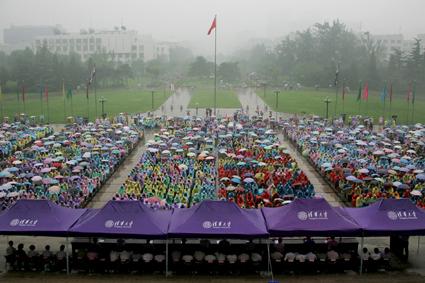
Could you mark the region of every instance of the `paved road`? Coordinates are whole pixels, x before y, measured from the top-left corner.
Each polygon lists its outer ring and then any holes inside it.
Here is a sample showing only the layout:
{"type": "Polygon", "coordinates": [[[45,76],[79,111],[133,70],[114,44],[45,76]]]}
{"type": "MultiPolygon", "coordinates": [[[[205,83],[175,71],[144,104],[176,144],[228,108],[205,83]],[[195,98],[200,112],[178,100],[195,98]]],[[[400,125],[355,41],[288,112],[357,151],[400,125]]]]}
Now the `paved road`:
{"type": "MultiPolygon", "coordinates": [[[[145,149],[145,143],[142,139],[138,144],[132,152],[125,160],[121,165],[114,173],[108,181],[104,184],[100,190],[89,204],[88,207],[93,208],[100,208],[104,206],[117,192],[120,186],[123,184],[131,170],[132,170],[139,161],[141,156],[145,149]]],[[[153,133],[150,131],[145,131],[145,140],[153,139],[153,133]]]]}

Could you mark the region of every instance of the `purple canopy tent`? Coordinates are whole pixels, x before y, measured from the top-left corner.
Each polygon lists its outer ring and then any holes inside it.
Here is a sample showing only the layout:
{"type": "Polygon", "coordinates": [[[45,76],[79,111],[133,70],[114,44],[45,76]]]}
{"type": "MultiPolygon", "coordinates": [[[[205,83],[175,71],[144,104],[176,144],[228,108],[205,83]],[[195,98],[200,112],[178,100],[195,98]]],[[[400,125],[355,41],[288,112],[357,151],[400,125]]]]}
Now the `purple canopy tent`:
{"type": "Polygon", "coordinates": [[[398,235],[402,234],[407,235],[425,235],[425,211],[417,207],[409,199],[382,199],[364,208],[342,208],[341,210],[348,216],[355,220],[361,227],[365,236],[383,236],[398,235]]]}
{"type": "Polygon", "coordinates": [[[98,236],[109,237],[132,238],[166,238],[168,225],[171,217],[171,211],[156,211],[146,206],[139,201],[110,201],[102,208],[95,211],[90,211],[85,214],[69,229],[70,235],[79,236],[98,236]]]}
{"type": "Polygon", "coordinates": [[[61,236],[67,236],[69,228],[85,213],[86,209],[76,209],[66,208],[55,204],[47,200],[18,200],[15,204],[0,215],[0,234],[7,235],[26,235],[61,236]]]}
{"type": "Polygon", "coordinates": [[[262,208],[262,210],[270,236],[329,236],[353,236],[360,235],[361,231],[359,225],[352,219],[343,215],[338,209],[333,207],[324,199],[295,199],[293,202],[285,206],[277,208],[262,208]]]}
{"type": "Polygon", "coordinates": [[[260,210],[253,209],[251,210],[239,208],[235,203],[231,202],[206,200],[190,208],[174,209],[168,231],[169,237],[199,238],[203,237],[238,238],[236,239],[250,238],[267,238],[268,234],[265,223],[260,210]]]}

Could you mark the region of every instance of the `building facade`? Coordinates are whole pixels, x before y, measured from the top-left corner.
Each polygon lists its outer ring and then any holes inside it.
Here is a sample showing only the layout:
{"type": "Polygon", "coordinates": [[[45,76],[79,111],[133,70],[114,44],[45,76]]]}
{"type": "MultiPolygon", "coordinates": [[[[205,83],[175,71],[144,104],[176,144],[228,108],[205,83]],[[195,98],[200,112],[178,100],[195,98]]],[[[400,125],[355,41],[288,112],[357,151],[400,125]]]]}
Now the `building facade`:
{"type": "Polygon", "coordinates": [[[414,41],[415,40],[406,40],[402,34],[388,34],[386,35],[371,35],[371,38],[377,43],[381,45],[382,49],[382,55],[384,59],[389,59],[390,56],[394,49],[397,49],[403,52],[408,52],[412,49],[414,41]]]}
{"type": "Polygon", "coordinates": [[[120,29],[111,31],[95,31],[65,34],[37,37],[34,42],[33,47],[36,50],[46,45],[50,52],[60,54],[67,55],[74,53],[79,54],[82,60],[87,60],[91,55],[98,54],[104,54],[108,56],[109,60],[119,63],[131,63],[138,60],[148,61],[162,56],[169,57],[169,51],[172,44],[155,43],[152,37],[148,35],[140,35],[135,31],[129,31],[120,29]]]}

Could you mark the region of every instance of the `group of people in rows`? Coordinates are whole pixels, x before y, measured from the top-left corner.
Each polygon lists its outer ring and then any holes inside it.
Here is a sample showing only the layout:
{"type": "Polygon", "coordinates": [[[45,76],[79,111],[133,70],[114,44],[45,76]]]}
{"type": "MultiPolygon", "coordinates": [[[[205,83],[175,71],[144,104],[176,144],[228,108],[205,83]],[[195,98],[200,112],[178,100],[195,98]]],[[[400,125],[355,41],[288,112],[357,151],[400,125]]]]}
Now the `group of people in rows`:
{"type": "Polygon", "coordinates": [[[420,207],[425,208],[425,128],[420,123],[412,126],[397,126],[387,127],[380,131],[374,131],[360,123],[349,125],[328,125],[323,119],[316,118],[292,119],[284,122],[283,127],[286,134],[302,153],[331,184],[355,207],[361,207],[373,202],[380,198],[409,198],[420,207]]]}
{"type": "Polygon", "coordinates": [[[17,199],[48,199],[63,206],[75,208],[83,207],[86,203],[96,192],[135,146],[140,137],[140,133],[134,129],[121,123],[112,124],[106,120],[98,120],[94,123],[70,124],[60,131],[55,133],[45,132],[46,136],[38,135],[31,145],[14,152],[2,160],[0,167],[0,204],[2,210],[9,208],[17,199]]]}
{"type": "Polygon", "coordinates": [[[0,158],[3,159],[11,155],[14,151],[20,150],[24,148],[34,141],[38,139],[42,138],[52,133],[53,129],[48,126],[31,126],[24,123],[18,122],[12,123],[2,123],[0,131],[0,158]]]}
{"type": "Polygon", "coordinates": [[[296,198],[311,198],[315,196],[314,188],[285,147],[279,144],[278,134],[272,130],[267,128],[268,124],[260,118],[251,118],[241,113],[237,113],[232,117],[217,118],[213,117],[207,117],[203,119],[196,117],[174,118],[164,118],[158,121],[160,128],[159,132],[155,134],[154,139],[146,141],[146,149],[137,165],[132,170],[124,183],[113,198],[117,200],[126,199],[142,199],[146,203],[158,208],[181,207],[188,207],[205,199],[225,199],[236,202],[240,207],[251,208],[256,208],[264,206],[280,206],[286,201],[296,198]]]}
{"type": "Polygon", "coordinates": [[[37,250],[36,246],[32,244],[28,246],[28,250],[25,250],[25,246],[21,243],[15,248],[13,241],[9,241],[5,257],[8,270],[27,271],[62,271],[66,269],[66,256],[65,245],[61,245],[58,252],[52,252],[50,245],[46,245],[43,250],[37,250]]]}

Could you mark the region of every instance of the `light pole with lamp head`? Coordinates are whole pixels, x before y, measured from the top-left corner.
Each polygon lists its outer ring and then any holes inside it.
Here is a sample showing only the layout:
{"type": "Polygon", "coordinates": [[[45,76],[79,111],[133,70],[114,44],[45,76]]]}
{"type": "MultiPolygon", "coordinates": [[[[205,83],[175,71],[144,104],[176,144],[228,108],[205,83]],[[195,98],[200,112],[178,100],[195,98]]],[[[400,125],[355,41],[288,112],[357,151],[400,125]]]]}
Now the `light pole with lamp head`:
{"type": "Polygon", "coordinates": [[[278,96],[280,92],[281,91],[277,90],[275,91],[276,99],[276,104],[275,106],[276,110],[275,109],[276,113],[275,111],[276,118],[275,118],[277,122],[278,103],[278,96]]]}
{"type": "Polygon", "coordinates": [[[328,119],[329,109],[329,104],[331,103],[331,99],[330,101],[329,97],[326,97],[325,101],[324,99],[324,103],[326,104],[326,119],[328,119]]]}
{"type": "Polygon", "coordinates": [[[104,120],[105,118],[105,116],[104,105],[107,100],[103,97],[105,96],[101,96],[101,98],[99,100],[100,104],[101,102],[102,117],[104,120]]]}

